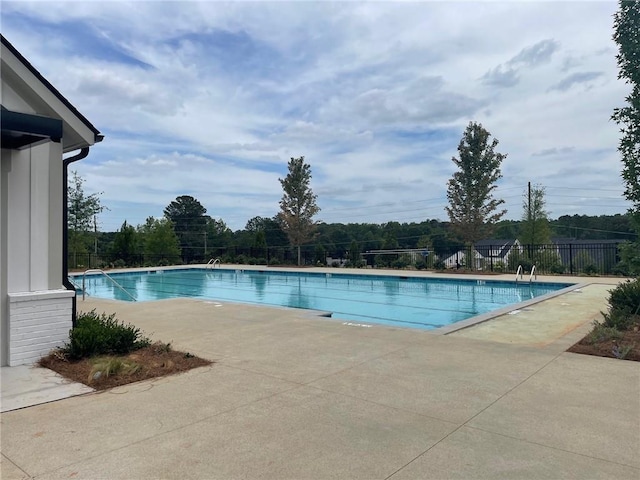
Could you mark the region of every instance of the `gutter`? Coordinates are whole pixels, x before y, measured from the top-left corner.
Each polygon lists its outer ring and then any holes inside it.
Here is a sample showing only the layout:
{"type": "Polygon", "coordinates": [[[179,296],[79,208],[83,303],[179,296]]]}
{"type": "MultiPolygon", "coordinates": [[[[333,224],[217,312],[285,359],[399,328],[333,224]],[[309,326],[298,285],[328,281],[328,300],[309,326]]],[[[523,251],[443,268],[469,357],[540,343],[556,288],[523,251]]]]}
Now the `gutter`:
{"type": "MultiPolygon", "coordinates": [[[[77,155],[63,159],[63,239],[62,282],[64,287],[68,290],[76,291],[75,286],[68,280],[68,166],[72,163],[83,159],[87,157],[89,153],[89,147],[83,147],[77,155]]],[[[77,295],[72,296],[72,327],[76,327],[77,307],[77,295]]]]}

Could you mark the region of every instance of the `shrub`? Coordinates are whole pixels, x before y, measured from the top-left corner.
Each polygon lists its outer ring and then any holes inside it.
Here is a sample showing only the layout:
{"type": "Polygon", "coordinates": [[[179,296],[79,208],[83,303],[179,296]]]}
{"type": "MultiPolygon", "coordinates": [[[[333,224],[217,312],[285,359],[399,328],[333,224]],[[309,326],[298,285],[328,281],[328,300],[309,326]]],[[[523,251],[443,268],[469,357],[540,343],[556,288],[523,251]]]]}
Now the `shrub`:
{"type": "Polygon", "coordinates": [[[119,323],[115,318],[115,314],[107,315],[103,313],[99,315],[93,310],[87,313],[79,313],[75,327],[70,332],[70,342],[63,348],[70,359],[77,359],[109,354],[125,354],[151,344],[149,339],[143,336],[139,328],[129,324],[119,323]]]}
{"type": "Polygon", "coordinates": [[[391,267],[399,269],[403,269],[407,267],[409,263],[405,258],[401,257],[391,263],[391,267]]]}
{"type": "Polygon", "coordinates": [[[434,262],[434,268],[437,270],[445,270],[446,266],[443,260],[439,258],[434,262]]]}
{"type": "Polygon", "coordinates": [[[592,331],[585,337],[585,342],[591,345],[599,343],[605,341],[609,341],[618,340],[622,338],[622,334],[619,330],[598,322],[594,322],[594,327],[592,331]]]}
{"type": "Polygon", "coordinates": [[[608,327],[615,328],[619,330],[627,330],[636,325],[640,324],[640,278],[633,280],[629,280],[618,285],[617,287],[610,291],[610,295],[608,301],[609,308],[607,313],[602,313],[604,319],[603,324],[608,327]]]}
{"type": "Polygon", "coordinates": [[[598,267],[594,264],[590,263],[590,264],[585,265],[582,270],[584,274],[589,275],[594,275],[598,274],[598,267]]]}
{"type": "Polygon", "coordinates": [[[602,325],[622,331],[627,330],[637,324],[640,324],[640,317],[637,315],[633,315],[633,313],[625,310],[613,309],[606,313],[602,313],[604,319],[602,325]]]}
{"type": "Polygon", "coordinates": [[[282,263],[280,259],[276,258],[271,258],[269,261],[269,265],[275,266],[276,265],[280,265],[282,263]]]}
{"type": "Polygon", "coordinates": [[[610,292],[608,303],[611,310],[623,310],[632,313],[636,313],[640,308],[640,277],[633,280],[628,280],[620,284],[610,292]]]}
{"type": "Polygon", "coordinates": [[[113,264],[114,268],[125,268],[126,266],[126,262],[122,259],[117,259],[113,264]]]}

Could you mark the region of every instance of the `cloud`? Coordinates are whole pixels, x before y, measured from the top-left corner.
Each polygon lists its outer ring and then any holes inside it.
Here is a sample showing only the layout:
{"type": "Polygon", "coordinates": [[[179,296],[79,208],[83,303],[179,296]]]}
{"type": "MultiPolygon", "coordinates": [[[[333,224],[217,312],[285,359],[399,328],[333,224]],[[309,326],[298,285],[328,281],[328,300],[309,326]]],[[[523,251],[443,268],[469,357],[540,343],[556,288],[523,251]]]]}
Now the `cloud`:
{"type": "Polygon", "coordinates": [[[498,66],[486,72],[481,78],[481,79],[486,85],[498,87],[513,87],[518,83],[520,79],[516,70],[512,68],[506,68],[499,64],[498,66]]]}
{"type": "Polygon", "coordinates": [[[532,156],[540,156],[542,157],[547,156],[551,156],[567,154],[573,153],[575,151],[575,147],[562,147],[558,148],[554,147],[552,148],[544,149],[533,153],[532,156]]]}
{"type": "Polygon", "coordinates": [[[525,47],[516,55],[507,62],[507,65],[514,66],[534,67],[550,61],[551,57],[559,49],[559,43],[552,39],[545,39],[529,47],[525,47]]]}
{"type": "Polygon", "coordinates": [[[531,46],[523,48],[520,52],[505,63],[497,66],[489,70],[481,77],[481,81],[485,84],[489,86],[501,88],[508,88],[513,87],[520,82],[520,72],[525,69],[539,66],[540,65],[549,62],[553,54],[559,48],[559,43],[552,39],[545,39],[531,46]]]}
{"type": "MultiPolygon", "coordinates": [[[[508,153],[498,191],[504,193],[511,218],[519,218],[522,190],[529,180],[553,186],[559,171],[577,164],[572,182],[594,192],[601,188],[620,188],[617,126],[607,121],[613,108],[623,102],[628,88],[616,78],[615,44],[611,40],[610,18],[616,8],[615,2],[587,2],[576,11],[574,4],[534,2],[475,2],[461,10],[448,2],[288,2],[110,2],[38,3],[9,1],[2,4],[3,33],[106,137],[76,169],[87,178],[87,191],[104,191],[104,202],[112,211],[103,213],[103,230],[116,230],[126,218],[131,224],[142,223],[148,215],[162,216],[162,209],[179,194],[196,196],[214,217],[223,218],[233,229],[243,227],[249,217],[275,215],[282,191],[278,179],[286,174],[287,159],[304,155],[312,167],[312,181],[325,221],[418,221],[428,218],[445,218],[446,182],[456,168],[451,161],[465,126],[472,120],[479,121],[500,141],[499,152],[508,153]],[[591,87],[578,96],[572,89],[579,84],[591,87]]],[[[551,213],[564,214],[561,199],[557,199],[551,213]]]]}
{"type": "Polygon", "coordinates": [[[559,91],[564,92],[568,90],[575,85],[584,84],[588,84],[585,86],[590,87],[590,83],[594,80],[604,75],[604,72],[592,72],[577,72],[569,75],[560,80],[561,81],[554,85],[548,90],[555,90],[559,91]]]}

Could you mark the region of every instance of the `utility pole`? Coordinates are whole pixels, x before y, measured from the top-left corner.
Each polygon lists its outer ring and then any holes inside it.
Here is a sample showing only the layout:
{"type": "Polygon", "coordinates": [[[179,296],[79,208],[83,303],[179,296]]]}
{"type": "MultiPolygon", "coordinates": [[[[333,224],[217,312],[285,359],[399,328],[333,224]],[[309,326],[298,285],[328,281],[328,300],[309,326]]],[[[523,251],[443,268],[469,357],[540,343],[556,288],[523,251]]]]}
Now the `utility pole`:
{"type": "Polygon", "coordinates": [[[531,231],[531,236],[530,243],[532,244],[534,243],[535,235],[535,227],[532,221],[532,212],[531,207],[532,209],[531,200],[531,182],[528,182],[528,220],[531,231]]]}
{"type": "MultiPolygon", "coordinates": [[[[98,252],[97,245],[97,217],[94,213],[94,261],[97,261],[97,250],[98,252]]],[[[89,262],[89,266],[91,267],[91,262],[89,262]]]]}

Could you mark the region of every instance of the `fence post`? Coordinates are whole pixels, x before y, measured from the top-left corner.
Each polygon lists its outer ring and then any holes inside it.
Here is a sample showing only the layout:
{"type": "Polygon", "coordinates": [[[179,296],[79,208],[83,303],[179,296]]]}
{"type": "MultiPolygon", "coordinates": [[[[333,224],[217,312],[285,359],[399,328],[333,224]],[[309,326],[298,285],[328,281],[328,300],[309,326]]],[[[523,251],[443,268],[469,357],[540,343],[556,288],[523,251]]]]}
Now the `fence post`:
{"type": "Polygon", "coordinates": [[[569,252],[570,274],[572,275],[574,274],[573,263],[572,249],[572,245],[573,244],[569,243],[569,252]]]}
{"type": "Polygon", "coordinates": [[[491,245],[489,246],[489,250],[490,266],[490,271],[492,272],[494,271],[493,256],[493,246],[491,245]]]}

